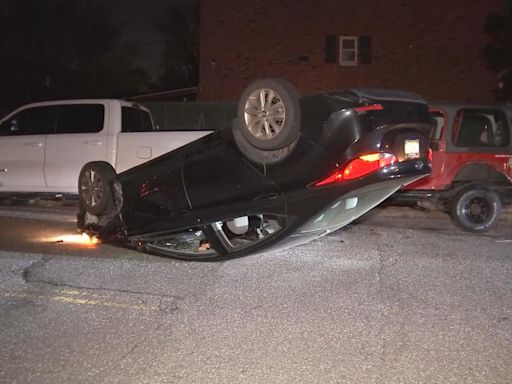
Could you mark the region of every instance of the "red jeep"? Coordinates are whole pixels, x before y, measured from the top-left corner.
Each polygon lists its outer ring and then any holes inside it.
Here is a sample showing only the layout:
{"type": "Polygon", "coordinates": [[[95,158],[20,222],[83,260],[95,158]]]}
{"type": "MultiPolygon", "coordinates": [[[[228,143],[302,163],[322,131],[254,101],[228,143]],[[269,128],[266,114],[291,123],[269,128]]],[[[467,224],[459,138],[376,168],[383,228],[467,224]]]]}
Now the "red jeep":
{"type": "Polygon", "coordinates": [[[431,112],[436,124],[431,136],[432,164],[432,171],[431,175],[407,186],[396,198],[400,201],[407,200],[415,202],[429,200],[434,202],[438,208],[450,213],[453,221],[462,229],[474,232],[483,232],[497,224],[504,204],[510,203],[512,196],[512,106],[494,106],[459,104],[431,105],[431,112]]]}

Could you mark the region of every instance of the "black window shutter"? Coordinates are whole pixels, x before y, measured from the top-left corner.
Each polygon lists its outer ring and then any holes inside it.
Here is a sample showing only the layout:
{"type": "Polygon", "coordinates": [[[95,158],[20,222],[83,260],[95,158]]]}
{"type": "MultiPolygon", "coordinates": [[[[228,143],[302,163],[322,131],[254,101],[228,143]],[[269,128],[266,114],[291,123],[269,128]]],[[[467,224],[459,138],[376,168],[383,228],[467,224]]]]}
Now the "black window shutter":
{"type": "Polygon", "coordinates": [[[371,36],[367,35],[363,35],[358,37],[358,63],[361,64],[371,64],[372,58],[371,52],[372,44],[372,40],[371,36]]]}
{"type": "Polygon", "coordinates": [[[335,35],[326,35],[325,38],[325,62],[328,63],[336,63],[337,61],[337,36],[335,35]]]}

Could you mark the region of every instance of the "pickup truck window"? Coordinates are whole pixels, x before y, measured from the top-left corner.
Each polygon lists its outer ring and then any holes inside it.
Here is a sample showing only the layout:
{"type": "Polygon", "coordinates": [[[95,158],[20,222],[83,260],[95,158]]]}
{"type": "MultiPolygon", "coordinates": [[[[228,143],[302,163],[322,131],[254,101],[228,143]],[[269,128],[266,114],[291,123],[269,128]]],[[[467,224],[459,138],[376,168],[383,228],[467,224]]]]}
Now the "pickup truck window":
{"type": "Polygon", "coordinates": [[[26,135],[49,134],[54,133],[57,114],[59,107],[57,106],[46,106],[42,107],[34,107],[22,110],[9,118],[3,122],[0,127],[0,135],[3,136],[26,135]]]}
{"type": "Polygon", "coordinates": [[[104,106],[101,104],[73,104],[69,105],[64,105],[60,106],[56,134],[82,133],[94,133],[99,132],[103,129],[104,123],[104,106]]]}
{"type": "Polygon", "coordinates": [[[508,128],[506,116],[503,111],[496,109],[467,109],[459,111],[456,121],[456,125],[454,131],[454,142],[456,146],[465,147],[504,147],[509,145],[510,139],[508,136],[509,129],[508,128]]]}
{"type": "Polygon", "coordinates": [[[135,108],[122,106],[122,132],[141,132],[152,131],[153,127],[151,117],[149,113],[143,110],[135,108]]]}

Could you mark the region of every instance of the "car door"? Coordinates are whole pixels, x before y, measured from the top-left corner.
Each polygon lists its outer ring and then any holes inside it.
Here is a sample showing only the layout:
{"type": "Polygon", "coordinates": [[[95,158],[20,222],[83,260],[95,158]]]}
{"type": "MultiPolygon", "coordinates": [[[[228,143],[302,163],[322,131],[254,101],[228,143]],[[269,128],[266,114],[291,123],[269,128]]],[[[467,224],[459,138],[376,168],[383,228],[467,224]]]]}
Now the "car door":
{"type": "Polygon", "coordinates": [[[284,218],[286,213],[286,206],[282,190],[245,159],[235,148],[216,136],[209,136],[189,144],[183,149],[174,151],[120,174],[117,179],[122,184],[123,194],[123,221],[129,236],[141,236],[191,230],[198,227],[251,216],[265,215],[284,218]]]}
{"type": "Polygon", "coordinates": [[[210,146],[206,146],[194,156],[189,159],[184,167],[184,182],[187,194],[191,207],[191,218],[193,222],[210,222],[236,218],[242,216],[269,213],[277,215],[285,215],[285,204],[284,197],[280,188],[264,175],[253,165],[244,159],[237,150],[222,142],[210,146]]]}
{"type": "Polygon", "coordinates": [[[99,103],[61,104],[57,120],[56,133],[47,137],[44,172],[49,190],[77,193],[77,183],[80,170],[89,161],[105,161],[107,157],[107,131],[105,123],[108,111],[105,104],[99,103]]]}
{"type": "Polygon", "coordinates": [[[57,106],[38,106],[24,109],[14,114],[3,121],[0,126],[0,191],[41,192],[46,189],[44,174],[44,157],[47,134],[54,132],[57,113],[57,106]]]}
{"type": "Polygon", "coordinates": [[[117,180],[122,183],[124,205],[122,213],[123,222],[129,238],[134,244],[144,244],[149,251],[186,259],[217,257],[221,254],[249,251],[261,246],[287,227],[286,203],[281,189],[249,162],[231,145],[215,137],[205,137],[187,145],[186,150],[172,152],[155,160],[131,169],[119,175],[117,180]]]}

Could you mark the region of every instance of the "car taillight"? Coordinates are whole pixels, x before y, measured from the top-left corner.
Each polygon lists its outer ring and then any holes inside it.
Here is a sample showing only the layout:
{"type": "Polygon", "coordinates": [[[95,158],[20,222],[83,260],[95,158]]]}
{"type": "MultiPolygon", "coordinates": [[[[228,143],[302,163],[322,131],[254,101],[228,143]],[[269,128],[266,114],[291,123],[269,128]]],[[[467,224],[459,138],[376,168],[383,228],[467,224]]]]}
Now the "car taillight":
{"type": "Polygon", "coordinates": [[[373,111],[382,110],[384,109],[382,105],[380,104],[370,104],[372,105],[367,105],[354,108],[355,111],[360,112],[366,112],[373,111]]]}
{"type": "Polygon", "coordinates": [[[429,148],[428,151],[427,158],[430,165],[432,164],[433,158],[433,152],[432,148],[429,148]]]}
{"type": "Polygon", "coordinates": [[[352,180],[366,175],[386,166],[391,165],[397,162],[397,158],[392,154],[386,153],[375,153],[361,156],[351,161],[342,169],[338,170],[326,178],[314,184],[317,187],[328,185],[340,182],[344,180],[352,180]]]}

